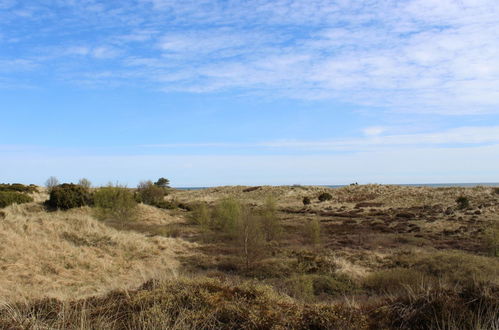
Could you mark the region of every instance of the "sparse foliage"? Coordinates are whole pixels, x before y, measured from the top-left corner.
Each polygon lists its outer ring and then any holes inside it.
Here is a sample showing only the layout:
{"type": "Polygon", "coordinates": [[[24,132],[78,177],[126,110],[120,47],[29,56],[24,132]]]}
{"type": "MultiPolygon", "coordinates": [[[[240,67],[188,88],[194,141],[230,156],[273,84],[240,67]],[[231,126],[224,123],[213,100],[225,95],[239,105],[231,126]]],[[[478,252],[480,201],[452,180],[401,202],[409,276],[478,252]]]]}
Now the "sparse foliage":
{"type": "Polygon", "coordinates": [[[85,178],[81,178],[78,183],[78,185],[82,186],[88,189],[91,188],[92,184],[91,181],[85,178]]]}
{"type": "Polygon", "coordinates": [[[309,244],[311,244],[315,246],[320,244],[321,242],[321,229],[320,222],[316,219],[314,219],[306,223],[305,230],[305,234],[309,244]]]}
{"type": "Polygon", "coordinates": [[[46,180],[45,185],[48,190],[49,194],[53,188],[58,185],[59,185],[59,181],[55,176],[51,176],[46,180]]]}
{"type": "Polygon", "coordinates": [[[269,195],[265,201],[263,206],[260,211],[261,226],[266,240],[270,241],[278,239],[279,235],[280,235],[282,230],[277,214],[277,208],[275,199],[269,195]]]}
{"type": "Polygon", "coordinates": [[[238,245],[239,245],[246,269],[247,271],[252,264],[260,258],[264,250],[265,236],[262,230],[259,219],[252,213],[248,207],[243,206],[240,210],[239,218],[237,220],[237,229],[238,245]]]}

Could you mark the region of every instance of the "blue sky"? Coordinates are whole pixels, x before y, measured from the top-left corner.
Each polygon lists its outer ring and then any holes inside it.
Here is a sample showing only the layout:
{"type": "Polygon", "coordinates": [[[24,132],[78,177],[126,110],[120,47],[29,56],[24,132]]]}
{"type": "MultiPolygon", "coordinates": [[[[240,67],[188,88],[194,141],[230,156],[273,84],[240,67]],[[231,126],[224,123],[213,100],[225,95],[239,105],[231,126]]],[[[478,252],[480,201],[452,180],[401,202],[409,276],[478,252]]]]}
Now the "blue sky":
{"type": "Polygon", "coordinates": [[[83,176],[98,184],[117,181],[133,186],[140,180],[168,177],[174,186],[204,186],[234,184],[342,184],[353,183],[499,182],[499,7],[495,0],[399,0],[355,1],[339,0],[211,1],[137,0],[133,1],[65,0],[0,0],[0,182],[43,183],[51,174],[63,181],[76,181],[83,176]]]}

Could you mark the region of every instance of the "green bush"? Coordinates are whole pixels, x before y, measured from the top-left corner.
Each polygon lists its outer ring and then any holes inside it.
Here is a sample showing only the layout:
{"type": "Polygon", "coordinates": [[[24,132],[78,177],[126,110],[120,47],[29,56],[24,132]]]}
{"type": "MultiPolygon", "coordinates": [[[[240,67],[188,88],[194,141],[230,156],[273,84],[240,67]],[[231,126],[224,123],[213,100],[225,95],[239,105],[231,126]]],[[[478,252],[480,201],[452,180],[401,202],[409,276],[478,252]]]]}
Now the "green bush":
{"type": "Polygon", "coordinates": [[[282,232],[282,228],[277,215],[277,207],[275,199],[269,196],[262,207],[259,211],[261,226],[264,234],[267,241],[277,240],[280,236],[282,232]]]}
{"type": "Polygon", "coordinates": [[[92,200],[91,195],[88,189],[82,186],[73,184],[66,184],[66,183],[51,188],[49,200],[47,201],[47,205],[54,208],[65,210],[79,207],[92,204],[92,200]]]}
{"type": "Polygon", "coordinates": [[[115,185],[117,186],[109,185],[110,186],[99,188],[94,194],[94,204],[97,209],[97,215],[103,219],[126,221],[134,219],[137,212],[137,203],[131,190],[123,186],[115,185]]]}
{"type": "Polygon", "coordinates": [[[431,281],[432,278],[422,272],[414,269],[409,269],[397,267],[392,269],[384,270],[372,273],[365,278],[363,282],[363,287],[368,290],[379,294],[388,293],[395,293],[402,292],[408,288],[417,289],[424,286],[431,281]]]}
{"type": "Polygon", "coordinates": [[[38,191],[36,186],[35,185],[31,185],[27,186],[19,183],[15,183],[11,184],[0,184],[0,191],[5,191],[27,193],[33,193],[38,191]]]}
{"type": "Polygon", "coordinates": [[[22,193],[14,191],[0,191],[0,208],[3,208],[12,204],[19,204],[31,202],[34,201],[32,197],[22,193]]]}
{"type": "Polygon", "coordinates": [[[470,203],[468,198],[464,196],[461,196],[456,199],[456,203],[458,204],[458,209],[462,209],[460,210],[466,209],[470,207],[470,203]]]}
{"type": "Polygon", "coordinates": [[[321,193],[318,197],[319,201],[322,202],[332,200],[332,195],[330,193],[324,192],[325,193],[321,193]]]}
{"type": "Polygon", "coordinates": [[[215,208],[212,223],[213,229],[219,229],[226,233],[231,234],[235,234],[237,227],[238,223],[241,219],[243,206],[238,200],[229,197],[219,201],[215,208]]]}
{"type": "Polygon", "coordinates": [[[311,203],[311,199],[308,197],[303,197],[303,200],[302,201],[304,205],[310,205],[311,203]]]}
{"type": "Polygon", "coordinates": [[[315,245],[319,245],[321,242],[321,229],[320,222],[316,219],[312,219],[314,220],[308,221],[305,225],[305,236],[309,244],[315,245]]]}
{"type": "Polygon", "coordinates": [[[142,202],[142,203],[163,208],[168,208],[166,203],[164,203],[164,197],[166,196],[167,192],[165,188],[154,184],[150,181],[144,181],[138,184],[136,198],[138,202],[142,202]]]}

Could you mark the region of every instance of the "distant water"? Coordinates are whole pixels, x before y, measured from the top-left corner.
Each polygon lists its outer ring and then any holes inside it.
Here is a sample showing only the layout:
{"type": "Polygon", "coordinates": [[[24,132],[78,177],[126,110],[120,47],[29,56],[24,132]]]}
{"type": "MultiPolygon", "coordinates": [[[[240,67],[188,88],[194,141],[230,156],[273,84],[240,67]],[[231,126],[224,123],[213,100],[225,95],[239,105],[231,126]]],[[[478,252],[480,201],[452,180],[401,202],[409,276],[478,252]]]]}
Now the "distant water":
{"type": "MultiPolygon", "coordinates": [[[[499,183],[424,183],[420,184],[386,184],[389,185],[399,186],[422,187],[471,187],[482,186],[495,187],[499,187],[499,183]]],[[[209,188],[211,187],[177,187],[174,189],[185,190],[200,190],[209,188]]],[[[330,188],[339,188],[344,187],[350,185],[318,185],[330,188]]]]}

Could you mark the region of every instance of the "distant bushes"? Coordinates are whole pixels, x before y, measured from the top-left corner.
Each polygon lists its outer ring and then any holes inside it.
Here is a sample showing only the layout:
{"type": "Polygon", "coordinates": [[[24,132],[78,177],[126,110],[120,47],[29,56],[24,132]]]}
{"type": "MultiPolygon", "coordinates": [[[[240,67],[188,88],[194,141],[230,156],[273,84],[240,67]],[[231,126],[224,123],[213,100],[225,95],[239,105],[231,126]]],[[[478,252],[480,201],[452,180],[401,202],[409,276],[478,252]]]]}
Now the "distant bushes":
{"type": "Polygon", "coordinates": [[[19,204],[31,202],[34,200],[31,196],[15,191],[0,191],[0,208],[3,208],[12,204],[19,204]]]}
{"type": "Polygon", "coordinates": [[[493,189],[493,193],[499,195],[499,187],[493,189]]]}
{"type": "Polygon", "coordinates": [[[50,207],[63,210],[65,210],[93,204],[92,203],[92,197],[88,189],[80,185],[73,184],[69,184],[65,183],[60,185],[55,186],[50,189],[50,195],[49,200],[45,203],[50,207]]]}
{"type": "Polygon", "coordinates": [[[169,209],[170,208],[175,208],[172,204],[165,201],[164,198],[167,194],[167,191],[165,186],[154,184],[150,181],[144,181],[139,183],[135,197],[137,202],[141,202],[145,204],[151,205],[156,207],[169,209]]]}
{"type": "Polygon", "coordinates": [[[98,216],[103,219],[126,221],[134,219],[137,212],[137,202],[133,193],[127,187],[116,185],[110,185],[105,187],[100,188],[94,192],[93,198],[95,207],[96,207],[98,216]]]}
{"type": "Polygon", "coordinates": [[[34,185],[29,185],[29,186],[18,183],[15,183],[11,184],[0,184],[0,192],[14,192],[29,193],[33,193],[38,191],[36,186],[34,185]]]}
{"type": "Polygon", "coordinates": [[[464,196],[461,196],[457,198],[456,201],[458,209],[464,210],[470,207],[470,202],[468,198],[464,196]]]}
{"type": "Polygon", "coordinates": [[[330,193],[324,192],[322,193],[318,196],[319,201],[322,202],[332,200],[332,195],[330,193]]]}
{"type": "Polygon", "coordinates": [[[302,201],[304,205],[310,205],[311,203],[311,199],[308,197],[303,197],[303,200],[302,201]]]}

